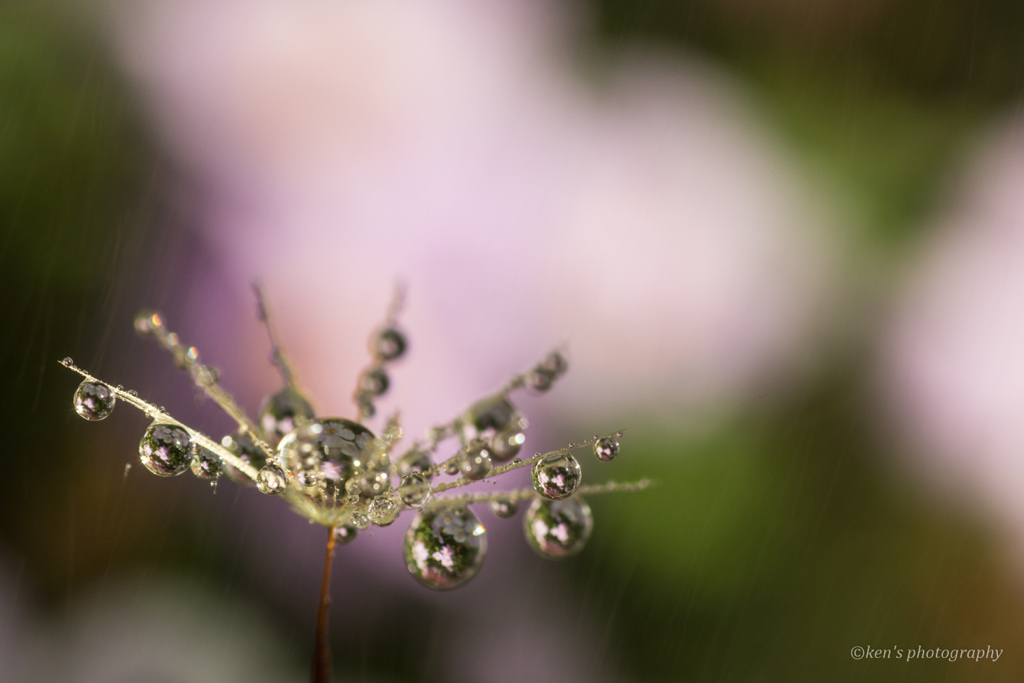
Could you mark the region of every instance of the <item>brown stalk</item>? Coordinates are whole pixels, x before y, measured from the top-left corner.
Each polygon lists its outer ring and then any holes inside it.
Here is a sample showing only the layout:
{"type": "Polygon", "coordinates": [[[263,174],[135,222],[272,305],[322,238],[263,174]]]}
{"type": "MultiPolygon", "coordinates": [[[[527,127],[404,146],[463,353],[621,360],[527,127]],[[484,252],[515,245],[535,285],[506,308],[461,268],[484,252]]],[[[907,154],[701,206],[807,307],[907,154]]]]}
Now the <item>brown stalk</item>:
{"type": "Polygon", "coordinates": [[[331,654],[328,636],[328,612],[330,604],[330,581],[333,557],[335,546],[335,527],[329,527],[329,532],[316,625],[315,640],[311,679],[312,683],[330,683],[331,677],[331,654]]]}

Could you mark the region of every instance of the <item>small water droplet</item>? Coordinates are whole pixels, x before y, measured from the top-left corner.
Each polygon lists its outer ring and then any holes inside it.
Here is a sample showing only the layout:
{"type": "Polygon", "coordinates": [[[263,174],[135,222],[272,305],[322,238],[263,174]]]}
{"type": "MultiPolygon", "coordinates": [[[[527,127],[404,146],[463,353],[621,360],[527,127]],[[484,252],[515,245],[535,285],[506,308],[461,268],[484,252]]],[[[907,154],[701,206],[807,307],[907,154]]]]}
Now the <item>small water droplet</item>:
{"type": "Polygon", "coordinates": [[[141,463],[150,471],[159,476],[177,476],[189,468],[193,456],[191,438],[186,430],[176,425],[161,423],[156,423],[149,427],[140,442],[139,450],[141,463]]]}
{"type": "Polygon", "coordinates": [[[216,495],[218,487],[218,482],[219,481],[215,480],[210,482],[210,484],[212,491],[213,495],[216,495]]]}
{"type": "Polygon", "coordinates": [[[484,478],[492,471],[492,461],[488,448],[483,446],[478,446],[468,451],[459,464],[459,472],[464,476],[472,480],[479,480],[484,478]]]}
{"type": "Polygon", "coordinates": [[[444,467],[445,472],[450,475],[455,475],[459,473],[459,460],[455,459],[447,462],[444,467]]]}
{"type": "Polygon", "coordinates": [[[260,492],[269,495],[278,495],[286,490],[288,481],[284,471],[275,465],[271,464],[266,464],[258,473],[256,481],[257,487],[260,492]]]}
{"type": "Polygon", "coordinates": [[[368,396],[380,396],[387,392],[390,384],[389,377],[387,373],[383,367],[378,366],[369,369],[360,376],[359,383],[360,392],[368,396]]]}
{"type": "Polygon", "coordinates": [[[388,526],[394,522],[400,511],[400,507],[396,501],[390,496],[380,496],[373,499],[368,507],[367,515],[373,524],[383,527],[388,526]]]}
{"type": "Polygon", "coordinates": [[[370,524],[369,518],[365,512],[359,511],[354,511],[350,517],[350,524],[358,530],[364,530],[368,528],[370,524]]]}
{"type": "Polygon", "coordinates": [[[482,399],[470,407],[463,419],[466,423],[471,425],[480,433],[490,430],[499,431],[511,425],[521,417],[515,408],[508,399],[501,395],[496,395],[482,399]]]}
{"type": "Polygon", "coordinates": [[[565,500],[549,500],[541,498],[534,499],[524,516],[524,532],[532,548],[547,559],[562,559],[578,553],[585,545],[591,533],[593,524],[590,507],[579,495],[565,500]]]}
{"type": "Polygon", "coordinates": [[[95,421],[104,419],[110,415],[115,407],[116,399],[114,393],[104,384],[85,380],[78,386],[73,398],[73,405],[77,414],[86,420],[95,421]]]}
{"type": "Polygon", "coordinates": [[[335,536],[336,542],[342,545],[346,545],[352,542],[356,538],[358,531],[354,527],[346,525],[335,528],[335,536]]]}
{"type": "Polygon", "coordinates": [[[543,393],[549,390],[553,384],[556,377],[554,373],[539,365],[528,373],[526,379],[526,383],[528,387],[539,393],[543,393]]]}
{"type": "Polygon", "coordinates": [[[123,475],[123,481],[127,481],[126,480],[131,469],[132,464],[130,462],[126,463],[123,475]]]}
{"type": "Polygon", "coordinates": [[[193,444],[193,457],[190,468],[193,474],[198,478],[206,480],[215,480],[220,477],[224,470],[223,462],[220,457],[206,448],[198,444],[193,444]]]}
{"type": "Polygon", "coordinates": [[[431,493],[429,484],[426,478],[422,473],[416,472],[411,472],[402,478],[398,491],[403,503],[411,507],[417,508],[423,505],[428,499],[431,493]]]}
{"type": "Polygon", "coordinates": [[[74,363],[73,359],[70,357],[66,357],[60,362],[66,367],[71,367],[75,364],[74,363]]]}
{"type": "Polygon", "coordinates": [[[144,309],[135,315],[134,324],[136,332],[140,334],[148,334],[152,332],[163,325],[159,315],[149,310],[144,309]]]}
{"type": "Polygon", "coordinates": [[[405,536],[404,552],[407,568],[415,579],[425,586],[437,590],[453,589],[464,584],[476,575],[483,562],[487,547],[485,529],[476,516],[467,508],[458,508],[418,513],[412,522],[405,536]]]}
{"type": "Polygon", "coordinates": [[[613,460],[618,455],[620,447],[618,441],[609,437],[605,437],[595,442],[593,449],[596,457],[603,462],[608,462],[613,460]]]}
{"type": "Polygon", "coordinates": [[[128,392],[129,395],[136,398],[138,397],[138,393],[137,391],[133,389],[128,392]]]}
{"type": "Polygon", "coordinates": [[[518,501],[502,500],[494,500],[490,502],[490,508],[493,513],[500,518],[509,518],[515,515],[519,506],[518,501]]]}
{"type": "Polygon", "coordinates": [[[394,360],[404,355],[407,348],[407,342],[404,334],[395,328],[389,327],[376,334],[371,341],[370,350],[374,356],[383,361],[389,361],[394,360]]]}
{"type": "MultiPolygon", "coordinates": [[[[429,453],[415,448],[403,454],[399,459],[397,463],[397,469],[400,477],[404,477],[413,472],[426,473],[432,466],[432,462],[429,453]]],[[[430,477],[425,475],[429,482],[430,477]]]]}
{"type": "Polygon", "coordinates": [[[534,488],[545,498],[556,500],[566,498],[574,493],[579,486],[582,476],[581,467],[573,455],[568,453],[557,453],[535,462],[531,472],[534,488]]]}
{"type": "Polygon", "coordinates": [[[507,427],[496,432],[490,442],[490,454],[494,461],[501,462],[507,462],[519,453],[525,440],[526,419],[519,418],[515,420],[507,427]]]}
{"type": "Polygon", "coordinates": [[[568,369],[568,361],[561,352],[556,350],[550,353],[541,363],[538,368],[546,371],[557,377],[565,373],[568,369]]]}

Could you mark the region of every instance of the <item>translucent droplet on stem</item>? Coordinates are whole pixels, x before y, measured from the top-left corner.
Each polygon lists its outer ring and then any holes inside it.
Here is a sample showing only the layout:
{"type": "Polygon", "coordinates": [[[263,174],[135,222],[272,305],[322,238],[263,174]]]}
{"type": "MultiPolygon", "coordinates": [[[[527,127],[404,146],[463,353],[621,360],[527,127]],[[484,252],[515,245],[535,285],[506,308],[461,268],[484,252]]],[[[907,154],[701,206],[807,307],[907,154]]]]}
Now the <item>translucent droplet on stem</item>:
{"type": "Polygon", "coordinates": [[[468,451],[459,463],[459,473],[472,480],[479,480],[484,478],[492,471],[492,462],[489,450],[483,446],[479,446],[468,451]]]}
{"type": "Polygon", "coordinates": [[[414,578],[426,587],[437,590],[450,590],[462,585],[475,576],[483,562],[487,547],[485,529],[474,514],[467,507],[417,513],[406,534],[404,550],[407,567],[414,578]]]}
{"type": "Polygon", "coordinates": [[[337,544],[345,545],[352,542],[356,537],[358,532],[353,526],[344,525],[336,528],[334,533],[337,544]]]}
{"type": "Polygon", "coordinates": [[[593,524],[590,507],[579,495],[563,500],[534,499],[524,516],[524,531],[527,539],[532,548],[541,555],[550,559],[563,559],[578,553],[585,545],[591,533],[593,524]]]}
{"type": "Polygon", "coordinates": [[[297,423],[312,420],[314,416],[314,411],[308,400],[297,391],[289,386],[264,399],[258,411],[258,417],[259,423],[270,445],[276,447],[284,437],[295,429],[297,423]]]}
{"type": "Polygon", "coordinates": [[[139,448],[141,462],[149,471],[159,476],[176,476],[188,469],[193,457],[191,437],[186,430],[178,426],[170,424],[158,423],[150,426],[142,437],[139,448]]]}
{"type": "Polygon", "coordinates": [[[499,518],[509,518],[515,515],[518,510],[519,505],[518,501],[504,500],[492,500],[489,505],[492,512],[499,518]]]}
{"type": "Polygon", "coordinates": [[[116,399],[114,393],[104,384],[86,380],[81,383],[74,394],[73,403],[76,413],[86,420],[95,421],[104,419],[110,415],[115,407],[116,399]]]}
{"type": "Polygon", "coordinates": [[[383,527],[388,526],[396,520],[400,511],[400,507],[396,501],[390,496],[380,496],[373,499],[367,509],[367,515],[373,524],[383,527]]]}
{"type": "Polygon", "coordinates": [[[268,464],[261,469],[258,473],[256,481],[257,487],[260,492],[269,495],[278,495],[286,490],[288,481],[285,472],[279,467],[272,464],[268,464]]]}
{"type": "Polygon", "coordinates": [[[572,495],[579,486],[582,478],[581,468],[575,457],[569,453],[558,453],[541,459],[534,463],[531,474],[533,485],[536,491],[546,498],[554,500],[566,498],[572,495]]]}
{"type": "Polygon", "coordinates": [[[220,457],[206,448],[198,444],[193,444],[193,456],[191,464],[191,472],[198,478],[206,480],[215,480],[220,477],[224,470],[224,464],[220,457]]]}
{"type": "Polygon", "coordinates": [[[404,355],[407,348],[407,342],[404,334],[395,328],[389,327],[376,334],[371,341],[370,348],[371,353],[377,358],[384,361],[389,361],[394,360],[404,355]]]}
{"type": "Polygon", "coordinates": [[[620,447],[618,441],[610,437],[606,437],[598,440],[594,445],[594,452],[596,457],[603,462],[608,462],[613,460],[618,455],[620,447]]]}
{"type": "Polygon", "coordinates": [[[424,475],[418,472],[412,472],[403,477],[400,483],[398,491],[403,503],[408,506],[417,508],[423,505],[428,499],[431,492],[429,483],[424,475]]]}

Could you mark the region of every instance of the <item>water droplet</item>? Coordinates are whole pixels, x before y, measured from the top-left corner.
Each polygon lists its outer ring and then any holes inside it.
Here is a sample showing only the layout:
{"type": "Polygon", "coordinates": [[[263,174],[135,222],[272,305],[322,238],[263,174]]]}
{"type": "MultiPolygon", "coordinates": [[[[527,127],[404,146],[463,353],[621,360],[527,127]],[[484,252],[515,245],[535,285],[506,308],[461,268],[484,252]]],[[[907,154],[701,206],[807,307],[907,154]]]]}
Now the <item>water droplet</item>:
{"type": "Polygon", "coordinates": [[[568,453],[558,453],[535,461],[532,470],[532,480],[534,488],[544,497],[550,499],[562,499],[572,495],[579,486],[582,476],[580,465],[573,455],[568,453]]]}
{"type": "Polygon", "coordinates": [[[358,531],[354,527],[346,525],[335,528],[335,536],[336,542],[342,545],[345,545],[352,542],[356,538],[358,531]]]}
{"type": "Polygon", "coordinates": [[[555,374],[542,366],[537,366],[527,374],[526,381],[527,386],[537,392],[543,393],[549,390],[553,384],[556,378],[555,374]]]}
{"type": "Polygon", "coordinates": [[[375,437],[371,431],[359,424],[343,418],[318,418],[297,427],[285,436],[278,446],[278,456],[285,468],[296,478],[316,479],[323,490],[325,499],[336,500],[344,496],[346,481],[354,477],[360,464],[363,451],[372,445],[375,437]],[[306,478],[302,472],[312,471],[316,474],[306,478]]]}
{"type": "Polygon", "coordinates": [[[114,393],[106,386],[100,383],[86,380],[81,383],[74,394],[73,401],[74,408],[77,414],[86,420],[95,421],[101,420],[109,416],[114,408],[116,401],[114,393]]]}
{"type": "Polygon", "coordinates": [[[133,389],[128,392],[129,395],[136,398],[138,397],[138,393],[137,391],[133,389]]]}
{"type": "Polygon", "coordinates": [[[364,530],[368,528],[370,524],[369,516],[364,511],[354,511],[350,517],[350,524],[355,528],[359,530],[364,530]]]}
{"type": "Polygon", "coordinates": [[[468,451],[464,456],[459,464],[459,472],[464,476],[472,480],[479,480],[484,478],[492,471],[492,463],[490,453],[487,447],[479,446],[468,451]]]}
{"type": "Polygon", "coordinates": [[[500,518],[509,518],[515,515],[518,510],[519,505],[518,501],[502,500],[494,500],[490,502],[490,508],[493,513],[500,518]]]}
{"type": "MultiPolygon", "coordinates": [[[[429,453],[414,448],[401,456],[398,461],[397,466],[398,473],[400,477],[404,477],[413,472],[426,473],[432,466],[432,461],[429,453]]],[[[427,476],[428,482],[431,478],[427,476]]]]}
{"type": "Polygon", "coordinates": [[[364,394],[360,394],[356,401],[359,412],[362,417],[369,418],[373,417],[376,413],[376,408],[370,399],[364,394]]]}
{"type": "Polygon", "coordinates": [[[387,492],[391,490],[390,476],[386,471],[365,470],[356,478],[358,482],[359,488],[358,493],[364,497],[371,498],[387,492]]]}
{"type": "Polygon", "coordinates": [[[483,399],[470,407],[463,419],[466,423],[471,425],[481,434],[488,430],[498,431],[504,429],[521,417],[508,399],[500,395],[496,395],[483,399]]]}
{"type": "Polygon", "coordinates": [[[417,514],[406,533],[404,550],[407,567],[413,577],[423,585],[436,590],[448,590],[462,585],[476,575],[484,560],[487,545],[484,527],[468,508],[457,508],[430,512],[424,511],[417,514]]]}
{"type": "Polygon", "coordinates": [[[151,333],[156,329],[163,326],[162,320],[159,315],[149,310],[142,310],[135,316],[134,325],[136,332],[140,334],[147,334],[151,333]]]}
{"type": "Polygon", "coordinates": [[[459,460],[455,459],[447,462],[444,467],[445,472],[450,475],[455,475],[459,473],[459,460]]]}
{"type": "Polygon", "coordinates": [[[149,427],[140,442],[139,450],[141,463],[150,471],[159,476],[174,476],[182,473],[189,468],[193,456],[191,437],[186,430],[176,425],[157,422],[149,427]]]}
{"type": "Polygon", "coordinates": [[[385,527],[393,523],[398,516],[401,508],[397,502],[390,496],[380,496],[373,499],[368,507],[367,515],[372,523],[378,526],[385,527]]]}
{"type": "Polygon", "coordinates": [[[612,461],[618,455],[620,447],[618,441],[610,437],[606,437],[598,440],[594,445],[593,449],[596,456],[599,460],[606,462],[612,461]]]}
{"type": "Polygon", "coordinates": [[[362,492],[363,488],[361,483],[358,478],[352,477],[345,482],[345,491],[351,496],[359,496],[362,492]]]}
{"type": "Polygon", "coordinates": [[[390,327],[379,332],[371,341],[370,350],[373,355],[381,360],[386,361],[394,360],[402,356],[405,352],[407,348],[407,342],[404,334],[399,331],[396,328],[390,327]]]}
{"type": "Polygon", "coordinates": [[[275,465],[268,464],[259,471],[256,481],[257,487],[260,492],[269,495],[278,495],[286,490],[288,481],[284,471],[275,465]]]}
{"type": "Polygon", "coordinates": [[[212,494],[216,496],[218,485],[218,480],[214,480],[210,482],[210,486],[212,490],[212,494]]]}
{"type": "Polygon", "coordinates": [[[429,483],[424,475],[418,472],[412,472],[403,477],[398,490],[403,503],[408,506],[416,508],[420,507],[429,497],[431,492],[429,483]]]}
{"type": "Polygon", "coordinates": [[[506,462],[518,454],[525,440],[526,419],[518,418],[505,428],[496,432],[490,442],[491,446],[490,451],[492,459],[498,462],[506,462]]]}
{"type": "MultiPolygon", "coordinates": [[[[240,430],[233,435],[227,435],[222,438],[221,442],[224,447],[234,455],[258,471],[266,464],[266,454],[254,443],[249,435],[240,430]]],[[[241,486],[250,486],[254,483],[249,477],[229,463],[225,463],[225,471],[230,480],[241,486]]]]}
{"type": "Polygon", "coordinates": [[[258,421],[270,445],[275,448],[285,436],[295,429],[296,423],[313,419],[314,413],[312,406],[299,392],[292,388],[287,387],[265,398],[261,404],[258,413],[258,421]]]}
{"type": "Polygon", "coordinates": [[[220,457],[206,448],[198,444],[193,444],[193,458],[191,464],[191,471],[197,478],[208,480],[215,480],[220,477],[224,470],[224,465],[220,457]]]}
{"type": "Polygon", "coordinates": [[[568,361],[561,352],[556,350],[552,352],[539,364],[538,368],[552,374],[557,377],[565,373],[568,369],[568,361]]]}
{"type": "Polygon", "coordinates": [[[60,362],[66,367],[70,367],[74,365],[74,360],[70,357],[66,357],[60,362]]]}
{"type": "Polygon", "coordinates": [[[524,529],[526,537],[532,547],[542,556],[552,559],[562,559],[578,553],[585,545],[591,533],[593,524],[590,507],[581,497],[577,496],[564,500],[549,500],[541,498],[534,499],[524,516],[524,529]]]}
{"type": "Polygon", "coordinates": [[[513,465],[518,465],[523,463],[521,462],[523,462],[521,458],[516,457],[515,459],[514,457],[511,463],[513,465]]]}
{"type": "Polygon", "coordinates": [[[379,396],[384,394],[388,389],[390,384],[388,375],[383,367],[378,366],[370,369],[363,373],[359,380],[359,388],[362,393],[369,396],[379,396]]]}

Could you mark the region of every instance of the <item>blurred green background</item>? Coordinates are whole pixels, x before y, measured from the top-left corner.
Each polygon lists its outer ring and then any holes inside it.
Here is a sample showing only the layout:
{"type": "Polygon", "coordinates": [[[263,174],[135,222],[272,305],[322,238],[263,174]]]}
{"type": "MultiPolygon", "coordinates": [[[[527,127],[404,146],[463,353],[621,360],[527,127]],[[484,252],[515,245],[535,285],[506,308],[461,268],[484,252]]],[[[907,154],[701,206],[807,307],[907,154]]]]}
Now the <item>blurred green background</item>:
{"type": "MultiPolygon", "coordinates": [[[[593,500],[599,530],[586,553],[568,563],[544,566],[566,593],[570,619],[598,625],[606,665],[625,681],[1012,681],[1024,679],[1024,609],[1019,581],[986,519],[943,502],[905,473],[898,447],[881,428],[865,380],[872,330],[866,327],[818,358],[810,380],[789,395],[765,397],[698,431],[667,432],[641,414],[621,416],[630,429],[613,476],[657,478],[661,486],[643,495],[593,500]],[[852,646],[917,646],[996,647],[1006,651],[998,663],[851,661],[852,646]],[[666,457],[630,458],[632,452],[666,457]]],[[[126,320],[143,304],[172,310],[183,305],[168,283],[185,277],[203,249],[189,222],[189,204],[197,194],[164,156],[94,24],[70,4],[9,2],[0,3],[0,279],[3,448],[4,493],[0,497],[0,553],[17,575],[21,598],[44,613],[57,613],[77,592],[110,576],[158,570],[179,572],[200,584],[259,601],[262,589],[239,578],[232,538],[197,511],[175,506],[173,523],[162,515],[186,483],[135,479],[122,486],[122,460],[97,454],[133,451],[130,434],[117,444],[72,416],[69,397],[76,382],[55,362],[74,348],[77,361],[148,386],[126,320]]],[[[870,2],[598,0],[587,5],[594,18],[587,51],[612,59],[619,48],[642,40],[707,58],[750,87],[765,119],[820,182],[822,195],[848,212],[866,308],[881,306],[891,280],[923,238],[922,226],[941,203],[949,175],[977,135],[1016,107],[1024,92],[1024,5],[1006,0],[875,0],[870,2]]],[[[415,630],[436,623],[435,607],[411,605],[399,617],[378,619],[357,641],[337,637],[338,669],[378,680],[440,680],[415,630]]],[[[291,638],[287,650],[301,669],[312,624],[272,603],[265,607],[291,638]]]]}

